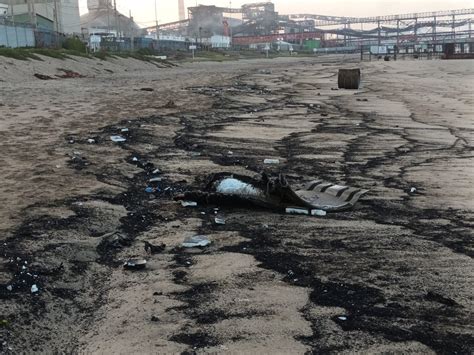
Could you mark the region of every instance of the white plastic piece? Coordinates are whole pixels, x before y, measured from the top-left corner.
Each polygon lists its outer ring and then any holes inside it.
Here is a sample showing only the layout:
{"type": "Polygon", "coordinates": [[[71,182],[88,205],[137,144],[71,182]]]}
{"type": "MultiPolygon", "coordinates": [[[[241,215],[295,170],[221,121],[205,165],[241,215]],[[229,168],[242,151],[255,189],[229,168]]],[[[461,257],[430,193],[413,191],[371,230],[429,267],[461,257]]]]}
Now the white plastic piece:
{"type": "Polygon", "coordinates": [[[95,142],[95,140],[93,139],[89,139],[86,141],[90,144],[96,143],[95,142]]]}
{"type": "Polygon", "coordinates": [[[286,213],[291,214],[309,215],[309,211],[308,209],[300,208],[286,208],[286,213]]]}
{"type": "Polygon", "coordinates": [[[413,187],[410,189],[410,193],[414,193],[418,190],[414,187],[413,187]]]}
{"type": "Polygon", "coordinates": [[[234,178],[227,178],[222,180],[216,188],[216,193],[229,194],[243,195],[258,196],[258,190],[250,184],[246,183],[234,178]]]}
{"type": "Polygon", "coordinates": [[[215,223],[219,225],[224,225],[226,224],[226,220],[224,218],[220,217],[215,217],[215,223]]]}
{"type": "Polygon", "coordinates": [[[347,317],[343,316],[339,316],[338,319],[342,321],[346,321],[347,319],[347,317]]]}
{"type": "Polygon", "coordinates": [[[280,160],[278,159],[265,159],[264,162],[264,164],[279,164],[280,162],[280,160]]]}
{"type": "Polygon", "coordinates": [[[192,237],[186,238],[182,244],[183,247],[189,248],[200,247],[205,247],[212,243],[211,242],[206,236],[201,235],[197,235],[192,237]]]}
{"type": "Polygon", "coordinates": [[[31,287],[31,293],[35,293],[39,292],[39,289],[36,284],[33,284],[31,287]]]}
{"type": "Polygon", "coordinates": [[[120,132],[129,132],[129,128],[124,128],[120,130],[122,131],[120,132]]]}
{"type": "Polygon", "coordinates": [[[327,212],[323,210],[316,209],[312,209],[314,210],[311,210],[311,215],[314,216],[326,216],[327,214],[327,212]]]}
{"type": "Polygon", "coordinates": [[[9,285],[5,288],[10,292],[14,289],[13,288],[12,285],[9,285]]]}
{"type": "Polygon", "coordinates": [[[117,135],[115,136],[111,136],[110,138],[113,142],[117,143],[121,143],[126,142],[126,138],[125,138],[121,136],[117,135]]]}
{"type": "Polygon", "coordinates": [[[158,177],[156,177],[149,180],[150,183],[158,182],[161,182],[162,180],[162,178],[158,177]]]}
{"type": "Polygon", "coordinates": [[[194,207],[198,206],[198,203],[193,201],[181,201],[181,205],[184,207],[194,207]]]}

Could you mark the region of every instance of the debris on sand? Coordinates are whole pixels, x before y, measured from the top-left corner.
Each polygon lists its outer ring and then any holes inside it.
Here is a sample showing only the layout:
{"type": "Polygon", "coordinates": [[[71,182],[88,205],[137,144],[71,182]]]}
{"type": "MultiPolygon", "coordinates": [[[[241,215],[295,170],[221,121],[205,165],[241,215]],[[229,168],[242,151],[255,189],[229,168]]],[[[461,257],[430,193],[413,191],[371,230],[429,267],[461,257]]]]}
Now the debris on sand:
{"type": "Polygon", "coordinates": [[[177,106],[173,100],[169,100],[163,107],[164,108],[173,109],[171,108],[176,108],[177,106]]]}
{"type": "Polygon", "coordinates": [[[339,69],[338,78],[338,88],[357,90],[360,86],[360,82],[361,72],[359,68],[355,69],[339,69]]]}
{"type": "Polygon", "coordinates": [[[39,292],[39,289],[37,285],[35,284],[34,283],[31,287],[31,293],[34,294],[39,292]]]}
{"type": "Polygon", "coordinates": [[[122,137],[124,136],[117,135],[113,135],[115,136],[111,136],[110,138],[113,142],[117,143],[121,143],[126,142],[126,138],[122,137]]]}
{"type": "Polygon", "coordinates": [[[147,261],[144,259],[129,259],[123,265],[125,269],[132,270],[142,270],[146,268],[147,261]]]}
{"type": "Polygon", "coordinates": [[[55,78],[51,77],[52,76],[36,73],[35,72],[34,76],[39,79],[42,80],[55,80],[55,78]]]}
{"type": "Polygon", "coordinates": [[[198,205],[197,202],[191,201],[181,201],[181,205],[184,207],[196,207],[198,205]]]}
{"type": "Polygon", "coordinates": [[[215,224],[220,225],[225,225],[226,223],[226,222],[225,218],[218,216],[214,219],[215,224]]]}
{"type": "Polygon", "coordinates": [[[272,164],[276,165],[280,163],[279,159],[265,159],[264,162],[264,164],[270,164],[268,165],[272,164]]]}
{"type": "Polygon", "coordinates": [[[146,88],[141,88],[140,91],[153,92],[154,90],[153,88],[145,87],[146,88]]]}
{"type": "Polygon", "coordinates": [[[207,236],[199,235],[195,235],[197,236],[189,237],[185,238],[184,242],[182,244],[183,247],[188,248],[205,247],[211,244],[211,242],[208,238],[207,236]]]}
{"type": "Polygon", "coordinates": [[[67,79],[81,78],[85,78],[85,76],[79,73],[75,72],[71,70],[63,69],[58,69],[64,73],[65,74],[60,75],[56,75],[57,77],[67,79]]]}
{"type": "Polygon", "coordinates": [[[144,241],[144,247],[146,252],[152,254],[157,254],[162,252],[165,250],[166,246],[165,244],[161,244],[157,246],[150,243],[151,242],[144,241]]]}
{"type": "Polygon", "coordinates": [[[281,174],[275,177],[270,177],[264,173],[257,179],[246,176],[228,173],[220,173],[212,176],[204,190],[187,192],[175,198],[177,200],[189,200],[196,201],[200,204],[221,204],[234,206],[240,204],[253,205],[279,211],[284,211],[288,208],[304,208],[308,214],[322,216],[324,212],[342,211],[352,208],[355,204],[368,190],[333,184],[319,180],[312,181],[303,186],[293,189],[288,183],[285,177],[281,174]]]}

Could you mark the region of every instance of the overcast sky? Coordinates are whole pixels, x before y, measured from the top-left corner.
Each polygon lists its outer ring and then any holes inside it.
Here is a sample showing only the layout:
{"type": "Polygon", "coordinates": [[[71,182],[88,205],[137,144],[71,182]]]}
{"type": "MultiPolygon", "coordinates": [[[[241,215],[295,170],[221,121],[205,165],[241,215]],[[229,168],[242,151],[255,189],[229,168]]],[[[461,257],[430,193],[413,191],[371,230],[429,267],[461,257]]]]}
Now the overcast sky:
{"type": "MultiPolygon", "coordinates": [[[[474,0],[274,0],[277,11],[281,14],[304,13],[349,16],[360,17],[365,16],[386,15],[406,13],[470,8],[474,8],[474,0]]],[[[136,22],[143,27],[153,25],[155,20],[155,0],[116,0],[119,11],[128,15],[130,9],[136,22]]],[[[156,0],[158,9],[158,21],[161,23],[174,21],[178,20],[178,0],[156,0]]],[[[229,6],[229,0],[185,0],[186,7],[198,4],[225,6],[229,6]]],[[[240,6],[245,3],[259,2],[257,0],[250,0],[244,1],[236,0],[232,0],[232,7],[240,6]]],[[[87,0],[79,0],[80,4],[81,14],[87,12],[87,0]]]]}

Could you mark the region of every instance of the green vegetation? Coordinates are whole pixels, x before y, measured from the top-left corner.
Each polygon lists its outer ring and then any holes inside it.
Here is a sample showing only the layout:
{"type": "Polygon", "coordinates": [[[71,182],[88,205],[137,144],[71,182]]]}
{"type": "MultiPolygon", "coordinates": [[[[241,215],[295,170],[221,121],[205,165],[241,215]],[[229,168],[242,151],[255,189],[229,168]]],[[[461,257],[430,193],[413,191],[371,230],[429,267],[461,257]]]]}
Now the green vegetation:
{"type": "Polygon", "coordinates": [[[85,43],[78,38],[67,38],[63,43],[62,47],[67,50],[72,51],[78,52],[86,54],[87,51],[85,43]]]}

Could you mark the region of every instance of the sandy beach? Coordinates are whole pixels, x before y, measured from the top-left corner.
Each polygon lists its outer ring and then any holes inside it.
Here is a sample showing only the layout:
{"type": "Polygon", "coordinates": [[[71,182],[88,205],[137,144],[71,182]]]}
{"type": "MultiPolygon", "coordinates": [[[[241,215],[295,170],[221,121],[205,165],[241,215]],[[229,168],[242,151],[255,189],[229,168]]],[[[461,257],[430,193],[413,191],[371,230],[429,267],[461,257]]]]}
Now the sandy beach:
{"type": "Polygon", "coordinates": [[[247,60],[223,62],[183,63],[176,66],[161,66],[132,59],[51,59],[23,61],[0,57],[0,341],[0,353],[80,353],[103,354],[198,353],[371,353],[471,354],[474,344],[473,308],[474,144],[474,60],[412,60],[359,62],[357,56],[333,56],[247,60]],[[317,178],[370,190],[352,210],[315,217],[282,214],[263,209],[226,206],[183,207],[172,198],[185,191],[202,188],[210,174],[225,172],[254,176],[264,171],[270,174],[283,173],[294,186],[317,178]],[[337,90],[337,69],[358,67],[362,72],[361,90],[337,90]],[[203,249],[182,249],[184,237],[207,235],[213,244],[203,249]],[[38,80],[34,73],[56,76],[64,68],[86,76],[74,79],[38,80]],[[140,271],[125,270],[121,264],[129,258],[147,258],[147,269],[140,271]],[[152,170],[158,169],[161,180],[153,193],[146,192],[152,170]],[[163,252],[150,255],[144,250],[144,242],[167,245],[163,252]],[[215,207],[226,220],[226,225],[214,224],[215,207]],[[120,144],[110,141],[112,135],[123,135],[128,140],[120,144]],[[279,159],[280,165],[263,164],[267,158],[279,159]]]}

